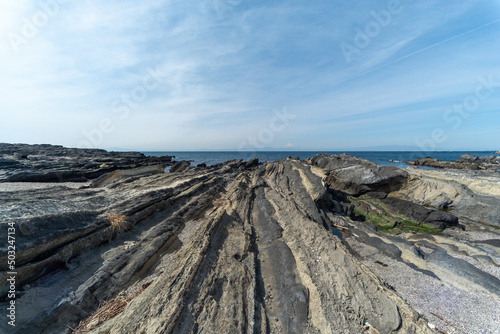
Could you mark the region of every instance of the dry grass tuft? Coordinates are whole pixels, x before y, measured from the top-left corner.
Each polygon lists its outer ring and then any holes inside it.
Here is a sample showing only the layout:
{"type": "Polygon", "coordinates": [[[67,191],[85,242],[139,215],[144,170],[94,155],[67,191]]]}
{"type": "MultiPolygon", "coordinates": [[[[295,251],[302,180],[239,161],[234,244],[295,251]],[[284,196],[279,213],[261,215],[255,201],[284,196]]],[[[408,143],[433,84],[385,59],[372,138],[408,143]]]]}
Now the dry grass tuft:
{"type": "Polygon", "coordinates": [[[219,207],[227,205],[227,204],[231,202],[227,199],[218,199],[214,201],[213,200],[213,204],[215,207],[219,207]]]}
{"type": "Polygon", "coordinates": [[[125,215],[120,215],[116,213],[112,213],[107,219],[110,224],[111,228],[112,226],[113,231],[117,231],[120,233],[124,231],[128,228],[130,224],[127,222],[126,217],[125,215]]]}
{"type": "Polygon", "coordinates": [[[88,333],[102,325],[106,321],[111,319],[122,312],[131,300],[143,292],[151,283],[145,284],[131,295],[125,298],[116,298],[101,304],[97,311],[92,315],[85,319],[81,321],[77,328],[73,330],[73,334],[81,334],[88,333]]]}
{"type": "Polygon", "coordinates": [[[106,302],[100,306],[98,310],[90,317],[82,321],[73,333],[76,334],[80,334],[87,333],[98,327],[108,320],[111,319],[123,311],[128,303],[125,299],[117,299],[119,298],[106,302]]]}

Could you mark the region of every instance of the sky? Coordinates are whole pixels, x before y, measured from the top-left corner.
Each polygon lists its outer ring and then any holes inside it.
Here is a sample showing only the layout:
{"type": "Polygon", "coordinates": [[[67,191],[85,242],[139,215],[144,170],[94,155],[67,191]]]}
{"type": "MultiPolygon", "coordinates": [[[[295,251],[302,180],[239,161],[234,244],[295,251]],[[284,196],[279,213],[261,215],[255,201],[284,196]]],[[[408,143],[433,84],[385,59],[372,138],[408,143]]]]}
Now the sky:
{"type": "Polygon", "coordinates": [[[273,0],[144,0],[140,1],[118,0],[0,0],[0,142],[57,144],[72,147],[120,148],[138,150],[350,150],[363,149],[470,150],[500,150],[500,1],[356,0],[277,1],[273,0]]]}

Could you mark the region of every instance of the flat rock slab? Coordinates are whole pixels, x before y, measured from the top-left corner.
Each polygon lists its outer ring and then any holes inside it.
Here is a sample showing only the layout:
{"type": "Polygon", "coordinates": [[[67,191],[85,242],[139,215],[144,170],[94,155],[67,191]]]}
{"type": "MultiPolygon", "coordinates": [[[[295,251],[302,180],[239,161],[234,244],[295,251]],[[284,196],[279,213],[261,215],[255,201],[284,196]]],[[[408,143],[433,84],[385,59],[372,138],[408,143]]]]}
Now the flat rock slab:
{"type": "Polygon", "coordinates": [[[86,149],[68,148],[52,145],[36,145],[0,143],[0,182],[85,182],[99,177],[107,173],[115,171],[154,165],[160,165],[164,168],[173,164],[171,156],[157,157],[148,157],[138,152],[110,152],[98,149],[86,149]]]}
{"type": "Polygon", "coordinates": [[[30,226],[38,241],[30,247],[20,245],[19,257],[24,259],[20,269],[27,274],[17,301],[19,309],[24,314],[16,329],[18,333],[68,333],[83,320],[79,329],[94,333],[243,333],[363,333],[370,330],[382,333],[430,333],[427,323],[417,312],[359,262],[339,238],[331,233],[331,219],[335,215],[325,203],[336,207],[324,182],[325,171],[296,160],[286,159],[258,166],[257,162],[232,161],[218,166],[149,175],[135,175],[128,180],[114,174],[95,189],[55,189],[48,195],[48,189],[38,189],[20,196],[14,192],[7,196],[13,209],[4,209],[7,214],[26,212],[30,199],[35,199],[42,211],[16,217],[16,224],[30,226]],[[113,317],[105,321],[87,317],[106,303],[126,303],[113,317]],[[49,294],[55,299],[36,305],[32,303],[36,297],[49,294]],[[36,276],[37,270],[50,263],[61,265],[36,276]],[[43,208],[51,208],[53,217],[44,221],[43,208]],[[112,219],[121,219],[122,230],[111,227],[112,219]],[[71,213],[85,208],[87,213],[81,216],[71,213]],[[43,237],[51,239],[50,243],[43,243],[43,237]],[[45,224],[52,225],[52,232],[45,224]]]}

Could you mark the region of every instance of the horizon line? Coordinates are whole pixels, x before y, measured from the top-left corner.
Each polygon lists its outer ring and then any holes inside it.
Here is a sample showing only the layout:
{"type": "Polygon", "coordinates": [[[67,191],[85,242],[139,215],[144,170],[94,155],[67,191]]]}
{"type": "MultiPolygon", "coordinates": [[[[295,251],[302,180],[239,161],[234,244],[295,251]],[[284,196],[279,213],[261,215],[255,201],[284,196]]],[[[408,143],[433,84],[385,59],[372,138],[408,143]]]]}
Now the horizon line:
{"type": "MultiPolygon", "coordinates": [[[[483,152],[496,152],[499,150],[492,149],[488,150],[480,149],[465,149],[447,150],[443,149],[439,150],[419,150],[415,149],[411,150],[399,150],[391,149],[387,150],[365,149],[307,149],[292,149],[286,150],[282,149],[270,150],[248,150],[226,149],[209,149],[187,150],[146,150],[140,149],[134,151],[145,152],[218,152],[216,153],[224,152],[228,152],[251,153],[256,152],[260,153],[273,152],[430,152],[483,152]]],[[[122,149],[125,151],[130,151],[127,149],[122,149]]],[[[105,149],[108,150],[113,150],[111,149],[105,149]]]]}

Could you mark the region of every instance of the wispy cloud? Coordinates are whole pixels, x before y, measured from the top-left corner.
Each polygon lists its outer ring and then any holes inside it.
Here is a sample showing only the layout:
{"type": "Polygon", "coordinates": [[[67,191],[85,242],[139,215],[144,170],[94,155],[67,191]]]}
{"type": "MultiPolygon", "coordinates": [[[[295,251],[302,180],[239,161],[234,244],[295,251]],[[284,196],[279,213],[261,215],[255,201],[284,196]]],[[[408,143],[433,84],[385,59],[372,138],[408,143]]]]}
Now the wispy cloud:
{"type": "MultiPolygon", "coordinates": [[[[407,145],[441,124],[440,115],[447,107],[473,91],[479,76],[491,74],[500,81],[499,45],[500,5],[489,1],[400,1],[401,10],[347,63],[340,47],[341,43],[352,43],[358,28],[363,29],[374,20],[373,12],[388,10],[388,1],[360,1],[355,3],[321,0],[313,3],[266,1],[235,1],[226,6],[209,1],[146,0],[142,1],[61,1],[56,13],[15,51],[9,38],[13,33],[23,37],[23,26],[47,5],[59,0],[0,1],[0,114],[0,141],[50,142],[73,146],[81,142],[84,131],[98,127],[103,118],[113,119],[115,127],[98,145],[142,149],[159,149],[236,148],[237,142],[266,125],[273,110],[285,106],[298,115],[297,121],[276,137],[271,145],[282,148],[292,143],[294,148],[347,147],[347,141],[369,147],[378,131],[369,131],[370,126],[404,129],[407,145]],[[113,111],[113,102],[140,85],[149,68],[154,69],[162,78],[161,83],[133,108],[128,118],[119,118],[113,111]]],[[[491,123],[500,121],[492,103],[496,95],[478,110],[478,115],[488,115],[491,123]]],[[[378,134],[377,144],[383,145],[401,141],[402,133],[386,131],[386,138],[378,134]]],[[[482,125],[468,120],[471,133],[482,125]]],[[[453,148],[454,142],[442,144],[453,148]]],[[[487,145],[477,140],[476,146],[487,145]]]]}

